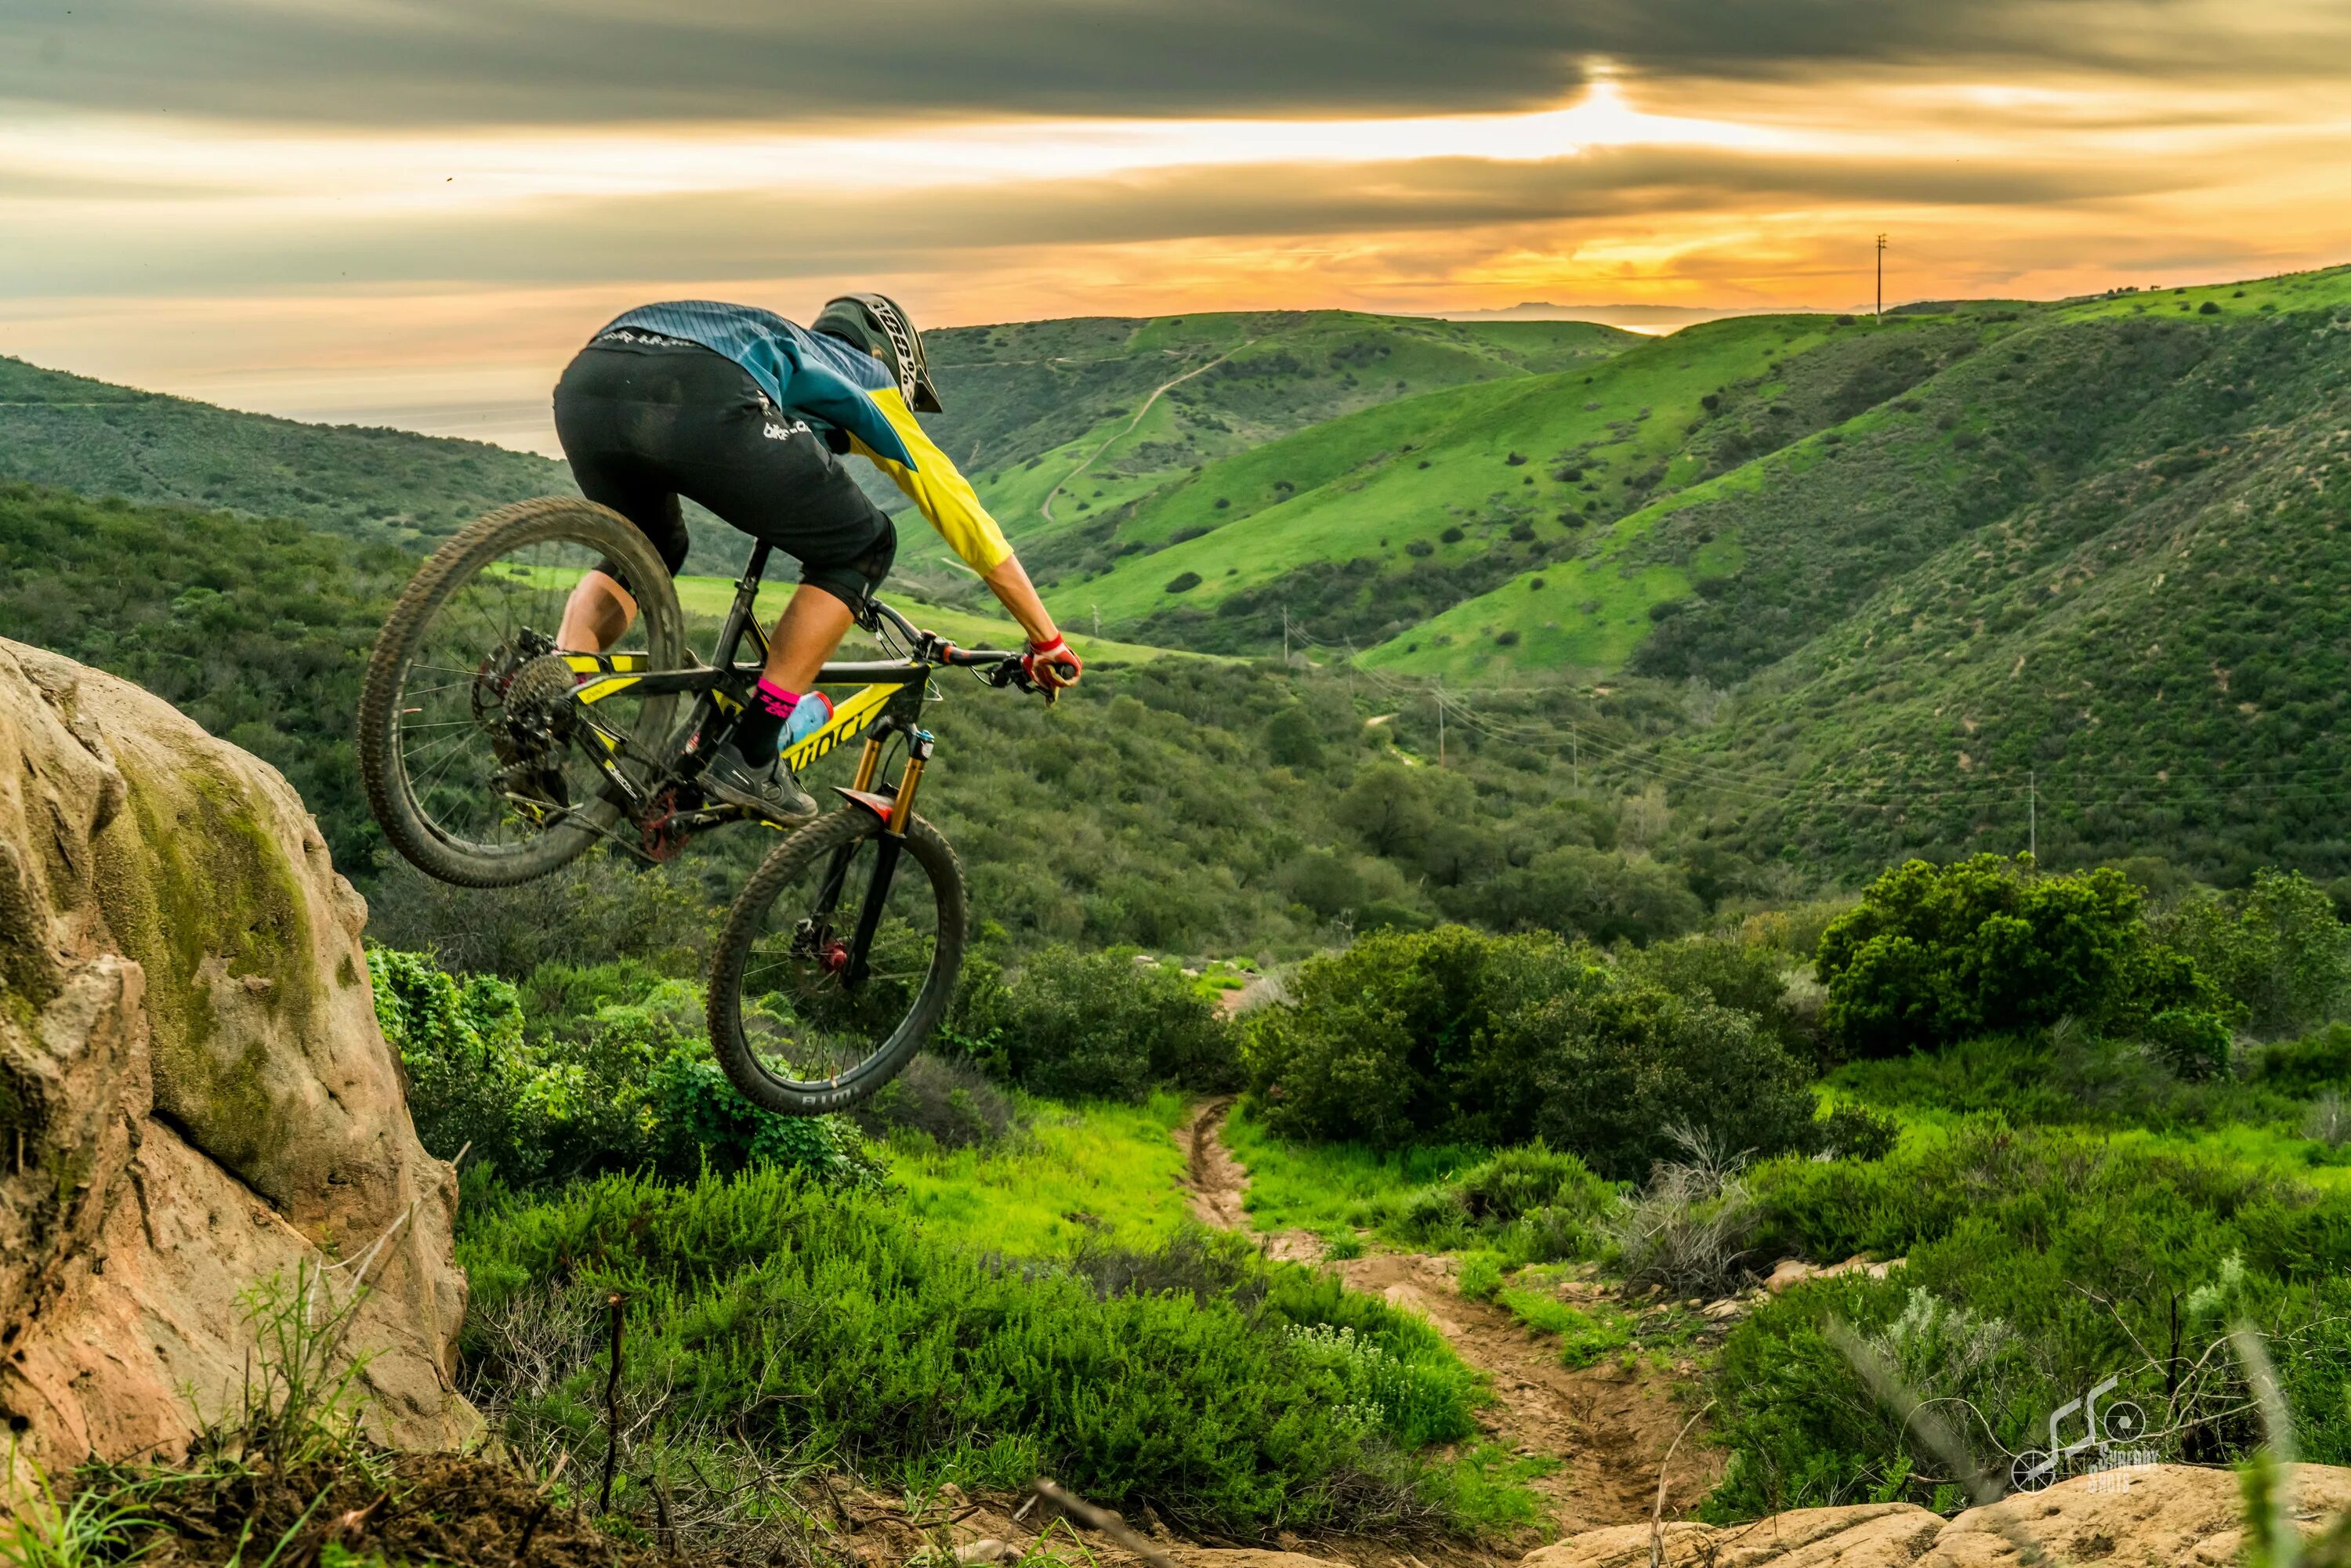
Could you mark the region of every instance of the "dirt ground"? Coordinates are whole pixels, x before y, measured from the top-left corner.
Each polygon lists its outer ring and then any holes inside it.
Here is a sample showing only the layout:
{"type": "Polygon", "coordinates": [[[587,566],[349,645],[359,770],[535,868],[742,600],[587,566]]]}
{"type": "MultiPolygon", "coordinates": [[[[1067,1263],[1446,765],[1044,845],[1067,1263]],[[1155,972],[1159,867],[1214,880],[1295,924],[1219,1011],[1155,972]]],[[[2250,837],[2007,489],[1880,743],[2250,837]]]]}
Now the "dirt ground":
{"type": "MultiPolygon", "coordinates": [[[[1493,1304],[1462,1297],[1453,1289],[1453,1260],[1439,1256],[1378,1251],[1332,1264],[1352,1288],[1382,1296],[1430,1320],[1468,1364],[1490,1377],[1497,1402],[1480,1413],[1491,1440],[1514,1453],[1555,1458],[1560,1468],[1534,1482],[1562,1533],[1647,1521],[1656,1508],[1661,1470],[1665,1479],[1664,1518],[1678,1518],[1719,1479],[1722,1459],[1690,1423],[1691,1408],[1674,1394],[1681,1374],[1644,1364],[1629,1373],[1614,1361],[1578,1370],[1563,1365],[1553,1343],[1493,1304]]],[[[1205,1224],[1246,1231],[1248,1172],[1218,1135],[1229,1100],[1207,1101],[1178,1134],[1186,1147],[1192,1211],[1205,1224]]],[[[1318,1238],[1294,1230],[1264,1239],[1269,1255],[1311,1261],[1322,1256],[1318,1238]]]]}

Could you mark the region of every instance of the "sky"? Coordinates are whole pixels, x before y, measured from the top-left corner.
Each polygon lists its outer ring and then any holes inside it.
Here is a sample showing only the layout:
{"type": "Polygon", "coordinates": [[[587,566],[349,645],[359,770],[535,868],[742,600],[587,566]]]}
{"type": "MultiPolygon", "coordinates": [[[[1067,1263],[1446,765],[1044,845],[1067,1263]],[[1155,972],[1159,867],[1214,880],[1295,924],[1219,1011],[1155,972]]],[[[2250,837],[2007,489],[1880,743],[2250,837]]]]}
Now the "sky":
{"type": "Polygon", "coordinates": [[[547,392],[569,351],[611,315],[655,298],[741,298],[806,319],[833,292],[882,287],[927,326],[1075,315],[1309,307],[1456,315],[1539,302],[1707,311],[1866,307],[1878,233],[1886,233],[1887,301],[1985,295],[2043,297],[2272,274],[2351,258],[2351,0],[872,0],[855,8],[757,0],[0,0],[0,352],[112,380],[298,417],[384,423],[552,451],[547,392]]]}

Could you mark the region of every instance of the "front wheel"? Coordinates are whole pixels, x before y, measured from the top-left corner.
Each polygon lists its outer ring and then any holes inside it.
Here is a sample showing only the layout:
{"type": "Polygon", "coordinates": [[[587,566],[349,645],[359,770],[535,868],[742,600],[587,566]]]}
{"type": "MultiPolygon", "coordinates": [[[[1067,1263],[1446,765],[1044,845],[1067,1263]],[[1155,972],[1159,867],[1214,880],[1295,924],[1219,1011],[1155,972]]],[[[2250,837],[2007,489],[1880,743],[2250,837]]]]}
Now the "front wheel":
{"type": "Polygon", "coordinates": [[[816,821],[774,849],[731,907],[720,936],[708,988],[708,1032],[718,1061],[737,1090],[758,1106],[782,1114],[812,1115],[843,1109],[866,1098],[893,1078],[938,1026],[957,982],[967,936],[967,901],[960,867],[951,847],[930,823],[915,816],[903,838],[892,838],[872,810],[852,804],[816,821]]]}

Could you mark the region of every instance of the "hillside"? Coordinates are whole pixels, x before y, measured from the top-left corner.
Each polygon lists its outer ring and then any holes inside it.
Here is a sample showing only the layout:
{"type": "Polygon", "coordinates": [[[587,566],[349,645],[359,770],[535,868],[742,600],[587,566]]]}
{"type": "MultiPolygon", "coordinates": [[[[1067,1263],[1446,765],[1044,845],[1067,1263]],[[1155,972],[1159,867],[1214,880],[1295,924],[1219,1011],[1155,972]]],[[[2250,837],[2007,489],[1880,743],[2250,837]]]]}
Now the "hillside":
{"type": "Polygon", "coordinates": [[[1327,641],[1376,642],[1521,572],[1597,553],[1653,492],[1687,484],[1893,396],[1972,346],[1970,329],[1934,319],[1906,319],[1875,330],[1817,317],[1752,317],[1698,326],[1584,369],[1438,392],[1347,416],[1220,462],[1100,527],[1076,580],[1065,576],[1053,601],[1065,615],[1092,612],[1144,639],[1231,650],[1279,643],[1283,610],[1327,641]]]}
{"type": "Polygon", "coordinates": [[[1338,311],[1291,311],[1148,318],[1087,318],[946,329],[926,335],[948,412],[928,423],[935,440],[962,465],[1018,543],[1064,530],[1176,482],[1196,466],[1355,410],[1438,388],[1545,372],[1605,358],[1639,339],[1614,329],[1579,322],[1463,323],[1338,311]]]}
{"type": "Polygon", "coordinates": [[[1907,313],[1849,330],[1865,340],[1927,330],[1947,345],[1931,376],[1889,378],[1806,419],[1795,383],[1818,378],[1820,352],[1793,356],[1771,381],[1731,390],[1711,423],[1718,459],[1708,469],[1667,476],[1684,486],[1624,517],[1538,590],[1528,572],[1370,653],[1371,664],[1454,679],[1566,663],[1731,685],[1834,627],[1865,600],[1952,542],[2092,480],[2182,447],[2307,411],[2341,350],[2332,321],[2351,300],[2351,268],[2331,273],[2071,306],[1967,305],[1947,314],[1907,313]]]}
{"type": "Polygon", "coordinates": [[[2351,413],[2351,274],[2338,273],[2027,311],[1985,326],[1985,346],[1891,402],[1628,517],[1585,559],[1517,579],[1370,652],[1367,665],[1468,681],[1566,661],[1730,696],[1689,705],[1709,724],[1637,764],[1674,783],[1677,800],[1719,814],[1724,839],[1757,858],[1844,869],[1917,851],[1941,855],[2036,844],[2060,864],[2156,852],[2230,882],[2271,860],[2337,879],[2351,871],[2351,842],[2338,824],[2351,779],[2341,695],[2351,678],[2351,469],[2344,430],[2351,413]]]}
{"type": "Polygon", "coordinates": [[[494,506],[532,495],[576,493],[563,464],[490,444],[378,428],[318,425],[235,411],[47,370],[0,355],[0,477],[64,486],[94,497],[115,495],[143,503],[226,508],[299,521],[354,538],[429,545],[494,506]]]}

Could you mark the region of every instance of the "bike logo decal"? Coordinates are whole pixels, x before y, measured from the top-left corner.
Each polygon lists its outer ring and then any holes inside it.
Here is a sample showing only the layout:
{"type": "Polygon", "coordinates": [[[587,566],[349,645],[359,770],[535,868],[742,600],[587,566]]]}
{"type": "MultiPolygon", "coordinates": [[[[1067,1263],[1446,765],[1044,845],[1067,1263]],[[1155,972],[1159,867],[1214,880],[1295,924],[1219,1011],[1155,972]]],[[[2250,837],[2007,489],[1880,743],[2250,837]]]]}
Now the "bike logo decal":
{"type": "Polygon", "coordinates": [[[592,704],[637,684],[633,675],[625,672],[644,673],[649,664],[649,655],[641,653],[597,654],[564,654],[565,664],[578,674],[603,676],[583,682],[574,691],[575,700],[582,704],[592,704]]]}
{"type": "Polygon", "coordinates": [[[828,725],[780,754],[787,766],[797,771],[825,756],[871,726],[892,699],[903,689],[898,683],[864,686],[836,706],[833,716],[828,725]]]}

